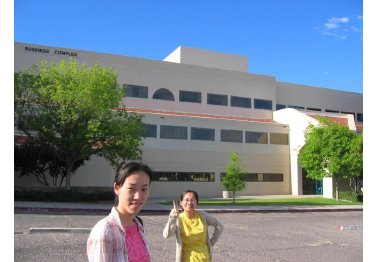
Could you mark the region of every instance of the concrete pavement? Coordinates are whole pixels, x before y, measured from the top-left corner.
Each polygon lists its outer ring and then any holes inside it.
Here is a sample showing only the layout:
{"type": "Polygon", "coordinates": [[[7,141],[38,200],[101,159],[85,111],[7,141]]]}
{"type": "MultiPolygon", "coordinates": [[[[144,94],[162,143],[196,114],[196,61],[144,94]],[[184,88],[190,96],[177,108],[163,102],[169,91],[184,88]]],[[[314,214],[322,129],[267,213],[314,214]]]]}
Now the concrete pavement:
{"type": "MultiPolygon", "coordinates": [[[[112,202],[98,203],[85,203],[51,202],[36,202],[14,201],[14,209],[15,213],[40,213],[63,214],[108,214],[113,204],[112,202]]],[[[234,212],[238,213],[261,212],[314,212],[357,211],[363,211],[363,205],[330,205],[314,206],[310,205],[304,206],[299,205],[293,206],[282,206],[278,205],[274,206],[214,206],[199,206],[198,209],[204,210],[210,213],[230,213],[234,212]]],[[[172,199],[150,198],[141,212],[141,214],[168,214],[172,207],[168,205],[159,204],[172,199]]],[[[237,199],[260,199],[293,198],[297,196],[281,196],[272,195],[268,196],[255,196],[237,197],[237,199]]],[[[316,196],[308,196],[304,195],[298,197],[318,197],[316,196]]]]}

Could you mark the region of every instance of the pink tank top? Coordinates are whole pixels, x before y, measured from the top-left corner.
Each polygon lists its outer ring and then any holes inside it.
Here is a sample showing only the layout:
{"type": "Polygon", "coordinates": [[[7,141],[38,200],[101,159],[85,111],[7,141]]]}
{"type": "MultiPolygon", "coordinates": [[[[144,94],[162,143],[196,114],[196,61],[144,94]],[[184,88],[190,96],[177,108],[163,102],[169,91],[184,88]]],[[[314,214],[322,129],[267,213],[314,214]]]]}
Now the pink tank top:
{"type": "Polygon", "coordinates": [[[128,251],[128,261],[131,262],[150,262],[150,257],[148,251],[142,238],[138,230],[137,224],[133,224],[135,225],[125,227],[126,231],[126,237],[125,242],[126,248],[128,251]]]}

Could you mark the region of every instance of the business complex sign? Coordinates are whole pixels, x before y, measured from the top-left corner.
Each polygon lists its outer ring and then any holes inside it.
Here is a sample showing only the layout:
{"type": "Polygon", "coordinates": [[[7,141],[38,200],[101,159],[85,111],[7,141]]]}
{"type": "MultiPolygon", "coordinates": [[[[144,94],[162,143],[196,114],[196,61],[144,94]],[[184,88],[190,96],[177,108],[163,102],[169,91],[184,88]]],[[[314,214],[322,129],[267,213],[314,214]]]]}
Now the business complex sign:
{"type": "Polygon", "coordinates": [[[52,51],[54,52],[50,52],[50,49],[46,48],[38,48],[25,46],[24,50],[29,52],[44,53],[55,53],[53,54],[68,56],[76,57],[79,55],[75,52],[73,52],[61,50],[56,49],[52,51]]]}

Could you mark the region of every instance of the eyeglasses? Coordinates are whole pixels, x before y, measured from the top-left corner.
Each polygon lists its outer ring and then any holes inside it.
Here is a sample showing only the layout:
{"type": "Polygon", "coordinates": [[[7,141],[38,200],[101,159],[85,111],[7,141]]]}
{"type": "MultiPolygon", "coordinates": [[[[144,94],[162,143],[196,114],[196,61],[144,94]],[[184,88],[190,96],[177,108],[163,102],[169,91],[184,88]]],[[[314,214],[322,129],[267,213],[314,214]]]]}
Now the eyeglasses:
{"type": "Polygon", "coordinates": [[[196,203],[196,200],[194,199],[184,199],[183,202],[187,202],[196,203]]]}

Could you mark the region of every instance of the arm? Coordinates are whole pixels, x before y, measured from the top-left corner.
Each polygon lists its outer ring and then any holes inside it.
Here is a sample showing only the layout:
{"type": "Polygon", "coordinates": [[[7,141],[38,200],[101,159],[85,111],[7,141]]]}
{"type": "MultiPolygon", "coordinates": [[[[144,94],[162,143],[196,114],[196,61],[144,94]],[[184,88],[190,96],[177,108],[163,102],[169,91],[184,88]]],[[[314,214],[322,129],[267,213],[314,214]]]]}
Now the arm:
{"type": "Polygon", "coordinates": [[[205,212],[206,219],[208,226],[212,226],[214,227],[214,231],[212,236],[210,239],[210,243],[213,247],[217,241],[222,233],[224,229],[223,223],[222,225],[215,217],[210,215],[206,213],[205,212]]]}
{"type": "Polygon", "coordinates": [[[176,226],[177,220],[177,219],[179,212],[176,208],[172,209],[169,215],[168,221],[164,229],[163,233],[163,237],[166,238],[167,238],[171,236],[176,234],[177,224],[176,226]]]}
{"type": "Polygon", "coordinates": [[[97,230],[93,229],[90,235],[87,242],[87,251],[88,261],[93,262],[101,262],[112,261],[113,259],[113,242],[112,237],[107,230],[103,229],[101,230],[97,230]]]}

